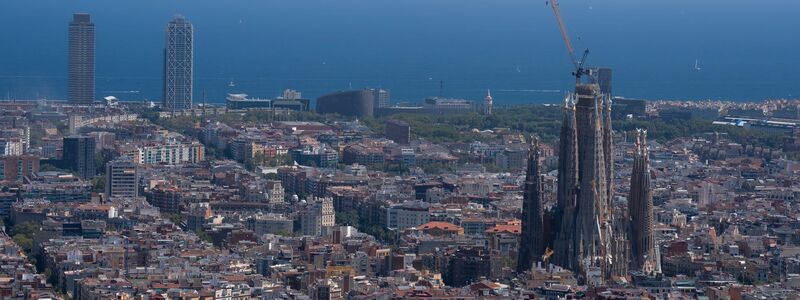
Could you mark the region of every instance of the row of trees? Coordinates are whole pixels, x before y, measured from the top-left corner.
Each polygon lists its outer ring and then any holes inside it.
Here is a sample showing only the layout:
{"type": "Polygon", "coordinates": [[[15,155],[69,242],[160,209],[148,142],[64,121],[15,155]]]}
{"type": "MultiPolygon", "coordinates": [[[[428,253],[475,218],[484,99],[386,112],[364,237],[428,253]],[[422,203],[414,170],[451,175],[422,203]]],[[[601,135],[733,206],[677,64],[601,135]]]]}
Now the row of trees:
{"type": "Polygon", "coordinates": [[[356,227],[359,231],[373,236],[380,241],[389,245],[394,245],[398,242],[396,232],[390,230],[379,224],[371,224],[367,222],[367,220],[360,218],[356,210],[352,210],[348,211],[336,212],[336,224],[344,226],[344,225],[356,227]]]}

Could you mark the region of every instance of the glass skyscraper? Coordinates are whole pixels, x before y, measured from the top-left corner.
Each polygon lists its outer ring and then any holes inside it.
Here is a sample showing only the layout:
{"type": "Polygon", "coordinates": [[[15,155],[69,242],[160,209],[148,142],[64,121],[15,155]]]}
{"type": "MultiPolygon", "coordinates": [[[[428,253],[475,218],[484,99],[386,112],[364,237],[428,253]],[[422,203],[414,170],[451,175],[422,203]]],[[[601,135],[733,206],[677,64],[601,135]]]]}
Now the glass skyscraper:
{"type": "Polygon", "coordinates": [[[69,24],[68,49],[69,53],[68,62],[68,101],[72,104],[91,104],[95,98],[95,27],[90,19],[90,15],[85,13],[77,13],[73,15],[73,19],[69,24]]]}
{"type": "Polygon", "coordinates": [[[193,78],[193,25],[181,16],[177,16],[167,24],[164,55],[164,86],[163,109],[171,111],[191,108],[192,104],[193,78]]]}

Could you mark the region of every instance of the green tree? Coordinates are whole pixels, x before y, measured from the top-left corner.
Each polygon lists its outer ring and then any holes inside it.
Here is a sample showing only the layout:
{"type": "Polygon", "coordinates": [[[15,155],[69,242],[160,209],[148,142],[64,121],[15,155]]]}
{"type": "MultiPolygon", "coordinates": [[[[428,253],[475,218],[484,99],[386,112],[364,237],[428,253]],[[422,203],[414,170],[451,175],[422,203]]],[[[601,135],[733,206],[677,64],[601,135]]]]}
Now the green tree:
{"type": "Polygon", "coordinates": [[[359,217],[356,211],[354,210],[349,210],[351,211],[347,211],[341,212],[336,214],[336,223],[340,225],[359,226],[360,222],[359,217]]]}
{"type": "Polygon", "coordinates": [[[12,235],[16,235],[21,234],[26,236],[31,237],[40,230],[40,226],[31,222],[23,222],[25,223],[15,224],[16,225],[11,228],[11,233],[12,235]]]}
{"type": "Polygon", "coordinates": [[[213,241],[210,235],[201,229],[197,229],[195,232],[198,237],[199,238],[203,241],[210,243],[214,243],[211,241],[213,241]]]}
{"type": "Polygon", "coordinates": [[[92,179],[93,192],[97,192],[100,193],[105,191],[106,180],[105,176],[101,175],[92,179]]]}
{"type": "Polygon", "coordinates": [[[10,233],[14,242],[22,248],[26,253],[30,253],[33,247],[33,239],[36,233],[40,230],[39,225],[37,225],[32,222],[23,222],[25,223],[16,224],[11,228],[10,233]]]}
{"type": "Polygon", "coordinates": [[[33,241],[31,237],[21,234],[15,234],[12,238],[13,241],[27,253],[30,253],[33,247],[33,241]]]}

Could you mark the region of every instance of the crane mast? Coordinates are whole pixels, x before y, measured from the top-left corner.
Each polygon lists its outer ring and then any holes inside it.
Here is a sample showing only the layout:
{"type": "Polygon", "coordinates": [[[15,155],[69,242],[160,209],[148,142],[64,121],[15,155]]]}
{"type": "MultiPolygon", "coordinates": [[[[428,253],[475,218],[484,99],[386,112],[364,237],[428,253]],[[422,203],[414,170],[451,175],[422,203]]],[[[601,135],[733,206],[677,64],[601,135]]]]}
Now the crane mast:
{"type": "Polygon", "coordinates": [[[571,60],[576,70],[571,74],[576,77],[576,84],[579,84],[581,76],[588,73],[583,67],[589,52],[588,48],[585,50],[581,59],[579,60],[576,58],[571,40],[569,36],[564,22],[560,12],[560,8],[557,0],[550,0],[550,4],[552,8],[554,13],[563,39],[568,52],[569,57],[571,60]]]}

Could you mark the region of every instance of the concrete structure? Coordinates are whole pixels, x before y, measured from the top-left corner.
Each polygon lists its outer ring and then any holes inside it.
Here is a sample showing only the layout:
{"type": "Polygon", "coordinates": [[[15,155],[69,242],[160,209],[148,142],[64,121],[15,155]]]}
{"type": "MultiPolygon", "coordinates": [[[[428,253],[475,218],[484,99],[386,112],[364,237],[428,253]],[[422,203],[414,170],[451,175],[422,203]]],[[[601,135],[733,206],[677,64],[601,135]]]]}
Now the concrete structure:
{"type": "Polygon", "coordinates": [[[346,116],[363,117],[371,117],[374,115],[375,95],[374,91],[370,89],[363,89],[361,90],[355,90],[341,91],[322,96],[317,99],[316,110],[319,113],[335,113],[346,116]]]}
{"type": "Polygon", "coordinates": [[[157,185],[156,187],[152,188],[147,196],[147,201],[152,205],[159,208],[160,213],[180,213],[182,204],[181,201],[180,189],[176,187],[164,185],[157,185]]]}
{"type": "Polygon", "coordinates": [[[522,231],[517,268],[518,272],[523,272],[531,269],[534,262],[541,261],[541,258],[544,253],[547,246],[545,243],[545,228],[543,194],[543,189],[541,171],[540,152],[538,139],[534,138],[528,159],[526,177],[524,185],[524,193],[522,213],[522,231]]]}
{"type": "Polygon", "coordinates": [[[81,179],[91,179],[96,175],[95,160],[95,142],[94,138],[87,136],[70,136],[63,139],[63,160],[68,167],[78,175],[81,179]]]}
{"type": "Polygon", "coordinates": [[[77,13],[73,15],[73,20],[69,23],[68,52],[68,101],[72,104],[91,104],[95,99],[95,25],[91,22],[89,14],[83,13],[77,13]]]}
{"type": "Polygon", "coordinates": [[[0,192],[0,217],[5,218],[9,218],[11,214],[12,206],[17,200],[17,195],[14,193],[4,192],[0,192]]]}
{"type": "Polygon", "coordinates": [[[385,155],[382,147],[376,145],[354,144],[348,146],[343,150],[342,161],[346,164],[356,164],[374,167],[379,166],[385,163],[385,155]]]}
{"type": "Polygon", "coordinates": [[[441,115],[466,113],[474,111],[473,102],[468,100],[462,99],[448,98],[430,97],[425,99],[423,106],[425,113],[441,115]]]}
{"type": "Polygon", "coordinates": [[[601,93],[605,95],[612,95],[612,69],[603,67],[596,68],[592,68],[589,70],[592,76],[590,76],[591,81],[599,86],[601,93]]]}
{"type": "Polygon", "coordinates": [[[660,258],[655,240],[654,229],[653,197],[651,183],[650,163],[645,130],[637,130],[634,154],[633,170],[631,175],[630,192],[628,199],[628,211],[629,216],[628,233],[631,251],[630,258],[630,269],[634,271],[641,271],[648,274],[661,273],[660,258]]]}
{"type": "Polygon", "coordinates": [[[272,108],[272,99],[248,98],[248,94],[228,94],[228,97],[226,99],[226,107],[230,109],[268,109],[272,108]]]}
{"type": "Polygon", "coordinates": [[[301,231],[303,235],[314,236],[319,236],[323,234],[327,228],[332,228],[335,224],[335,212],[332,198],[318,198],[314,197],[308,201],[306,208],[301,214],[301,231]]]}
{"type": "Polygon", "coordinates": [[[615,227],[610,195],[614,192],[609,180],[614,177],[610,154],[612,150],[610,114],[611,110],[610,102],[601,93],[599,86],[595,84],[578,84],[575,92],[567,98],[561,132],[558,171],[558,188],[557,203],[553,218],[558,229],[554,243],[554,263],[579,273],[581,282],[607,279],[624,269],[617,266],[627,264],[623,253],[618,253],[620,248],[624,248],[624,238],[615,237],[615,227]],[[595,274],[600,274],[600,278],[590,279],[595,274]]]}
{"type": "Polygon", "coordinates": [[[389,107],[390,105],[390,94],[388,90],[380,89],[373,89],[374,93],[375,103],[374,108],[379,109],[377,108],[382,108],[389,107]]]}
{"type": "Polygon", "coordinates": [[[293,233],[293,220],[289,219],[282,215],[276,214],[269,214],[265,215],[255,215],[248,218],[245,223],[247,229],[252,231],[259,236],[266,234],[289,234],[293,233]]]}
{"type": "Polygon", "coordinates": [[[430,222],[430,217],[429,206],[427,203],[419,201],[411,201],[394,205],[386,209],[387,216],[386,218],[387,222],[386,227],[392,229],[396,229],[401,230],[418,226],[430,222]]]}
{"type": "Polygon", "coordinates": [[[270,109],[279,110],[291,110],[304,111],[308,110],[310,100],[301,98],[301,93],[297,91],[288,89],[283,92],[283,96],[273,99],[249,98],[247,94],[242,93],[238,94],[228,94],[226,101],[226,108],[233,110],[270,109]]]}
{"type": "Polygon", "coordinates": [[[23,177],[28,177],[39,171],[40,165],[40,160],[38,156],[25,155],[23,156],[6,156],[0,157],[0,182],[8,181],[9,182],[22,181],[23,177]]]}
{"type": "Polygon", "coordinates": [[[106,188],[105,193],[108,198],[134,198],[138,196],[138,186],[137,165],[133,160],[128,157],[121,157],[106,164],[106,188]]]}
{"type": "Polygon", "coordinates": [[[177,165],[187,163],[196,163],[205,160],[205,147],[201,144],[197,142],[186,143],[180,142],[172,142],[165,144],[140,146],[127,153],[137,164],[156,164],[177,165]]]}
{"type": "Polygon", "coordinates": [[[390,119],[385,122],[384,132],[386,137],[391,140],[398,144],[403,145],[407,145],[410,143],[411,129],[409,124],[403,121],[390,119]]]}
{"type": "Polygon", "coordinates": [[[491,95],[490,90],[487,89],[487,94],[485,98],[484,97],[483,111],[482,109],[483,114],[488,116],[492,114],[493,106],[493,99],[491,95]]]}
{"type": "Polygon", "coordinates": [[[193,25],[181,16],[177,16],[167,24],[165,40],[164,61],[164,82],[163,109],[169,111],[188,109],[192,108],[193,78],[193,25]]]}
{"type": "Polygon", "coordinates": [[[339,155],[336,151],[323,145],[322,147],[315,147],[308,149],[295,149],[290,151],[290,155],[293,161],[294,161],[301,165],[318,167],[323,168],[334,168],[338,165],[339,155]]]}
{"type": "Polygon", "coordinates": [[[21,140],[12,138],[2,138],[0,141],[0,156],[17,156],[22,155],[24,151],[23,143],[21,140]]]}

